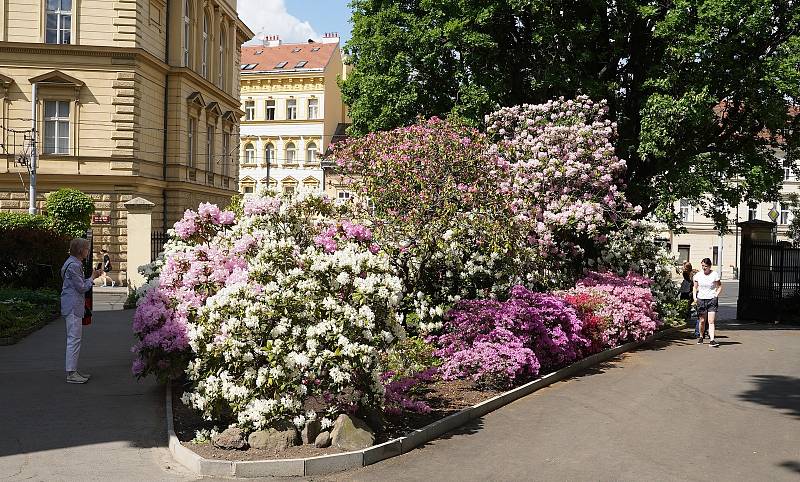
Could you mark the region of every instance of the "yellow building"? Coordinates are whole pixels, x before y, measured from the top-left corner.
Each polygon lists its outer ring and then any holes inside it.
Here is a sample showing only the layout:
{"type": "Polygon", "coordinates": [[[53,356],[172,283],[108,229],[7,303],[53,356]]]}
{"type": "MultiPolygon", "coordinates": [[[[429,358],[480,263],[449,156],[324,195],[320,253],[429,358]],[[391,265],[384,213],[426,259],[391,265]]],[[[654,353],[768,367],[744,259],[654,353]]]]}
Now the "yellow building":
{"type": "Polygon", "coordinates": [[[324,178],[318,156],[325,151],[336,134],[341,136],[348,121],[337,80],[345,74],[338,34],[325,34],[321,42],[311,41],[299,44],[282,44],[277,36],[268,37],[261,46],[246,46],[242,48],[241,71],[241,101],[244,114],[242,120],[239,180],[241,193],[248,194],[268,186],[279,191],[290,193],[302,188],[321,191],[324,178]]]}
{"type": "Polygon", "coordinates": [[[122,203],[139,196],[154,203],[153,228],[160,231],[177,220],[184,210],[204,201],[226,203],[236,191],[239,124],[239,64],[241,44],[254,35],[237,16],[236,0],[0,0],[0,130],[3,156],[0,162],[0,207],[4,210],[28,210],[28,170],[23,163],[31,157],[33,146],[30,135],[35,113],[38,183],[38,210],[42,210],[44,195],[61,187],[74,187],[91,195],[96,201],[95,247],[107,247],[118,270],[118,280],[125,281],[126,211],[122,203]]]}

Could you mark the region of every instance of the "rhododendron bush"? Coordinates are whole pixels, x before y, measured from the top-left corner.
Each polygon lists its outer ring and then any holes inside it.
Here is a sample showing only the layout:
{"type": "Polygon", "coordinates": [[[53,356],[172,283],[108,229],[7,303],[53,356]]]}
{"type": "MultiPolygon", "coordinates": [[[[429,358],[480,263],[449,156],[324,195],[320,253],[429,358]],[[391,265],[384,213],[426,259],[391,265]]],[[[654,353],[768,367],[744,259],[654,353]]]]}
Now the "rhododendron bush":
{"type": "Polygon", "coordinates": [[[186,371],[192,388],[184,394],[183,401],[213,419],[224,412],[233,413],[239,426],[249,430],[264,428],[274,421],[291,420],[299,426],[318,412],[307,410],[306,402],[312,398],[332,415],[339,411],[383,406],[383,388],[378,359],[396,337],[405,335],[395,311],[401,296],[401,282],[391,272],[388,256],[375,249],[369,228],[355,222],[335,219],[332,204],[319,198],[310,197],[291,200],[267,197],[246,200],[241,219],[229,225],[227,215],[209,218],[202,212],[188,212],[175,228],[179,249],[171,248],[157,285],[149,291],[138,305],[134,329],[143,341],[133,348],[141,354],[133,369],[140,375],[159,371],[178,350],[189,360],[186,371]],[[148,341],[161,336],[160,346],[148,341]]]}
{"type": "Polygon", "coordinates": [[[653,334],[661,322],[655,312],[649,280],[634,273],[622,277],[609,273],[589,272],[574,288],[566,292],[552,293],[534,293],[521,286],[514,286],[507,301],[485,300],[464,301],[459,303],[447,314],[443,334],[432,338],[441,347],[438,353],[443,359],[441,373],[445,379],[470,378],[485,386],[507,388],[522,380],[536,376],[540,371],[556,369],[580,358],[631,341],[641,341],[653,334]]]}
{"type": "Polygon", "coordinates": [[[516,380],[537,375],[541,369],[553,368],[576,360],[590,343],[581,335],[582,324],[573,308],[557,295],[546,293],[534,293],[521,286],[516,286],[511,291],[510,298],[504,302],[493,300],[461,301],[447,315],[443,334],[434,338],[441,348],[438,353],[444,360],[441,370],[445,379],[470,377],[481,385],[505,388],[511,386],[516,380]]]}
{"type": "Polygon", "coordinates": [[[364,207],[373,221],[375,234],[383,250],[389,253],[407,294],[404,310],[412,324],[417,324],[424,331],[438,328],[445,311],[457,300],[504,295],[514,283],[523,281],[522,277],[535,271],[530,266],[536,259],[524,243],[517,243],[525,235],[512,220],[509,202],[497,189],[507,170],[498,165],[487,138],[476,130],[434,118],[408,127],[371,134],[337,144],[330,156],[351,179],[352,188],[370,204],[364,207]]]}
{"type": "Polygon", "coordinates": [[[671,260],[654,244],[652,231],[633,219],[638,210],[626,201],[621,180],[626,165],[614,152],[615,125],[606,119],[607,105],[582,98],[503,109],[487,117],[487,133],[434,118],[411,126],[343,141],[329,153],[358,194],[355,202],[339,207],[324,198],[303,193],[291,198],[258,195],[233,202],[230,211],[205,203],[176,222],[163,257],[146,268],[147,280],[132,324],[138,340],[133,371],[138,376],[189,377],[183,401],[211,419],[227,418],[248,432],[291,420],[298,426],[319,416],[326,427],[337,413],[382,408],[392,414],[431,411],[423,397],[433,379],[469,378],[482,387],[506,387],[618,344],[645,339],[674,314],[675,288],[665,267],[671,260]],[[419,337],[405,339],[406,329],[419,337]]]}
{"type": "Polygon", "coordinates": [[[500,182],[499,191],[506,193],[516,219],[528,223],[528,241],[536,247],[540,255],[550,260],[550,270],[580,267],[581,256],[587,247],[604,242],[608,234],[622,227],[634,212],[639,212],[640,208],[631,206],[624,196],[622,178],[626,168],[626,162],[616,156],[613,144],[617,125],[607,119],[608,109],[606,101],[594,102],[584,95],[574,100],[559,99],[538,105],[526,105],[504,108],[486,117],[487,132],[499,139],[495,147],[499,164],[508,171],[508,176],[500,182]]]}

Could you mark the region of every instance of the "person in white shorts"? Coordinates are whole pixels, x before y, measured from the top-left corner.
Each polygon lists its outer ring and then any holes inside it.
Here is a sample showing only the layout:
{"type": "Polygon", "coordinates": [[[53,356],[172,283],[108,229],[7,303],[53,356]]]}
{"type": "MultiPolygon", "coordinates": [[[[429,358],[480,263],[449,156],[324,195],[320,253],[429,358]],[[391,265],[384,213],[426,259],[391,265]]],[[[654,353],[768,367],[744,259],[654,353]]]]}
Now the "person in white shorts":
{"type": "Polygon", "coordinates": [[[718,308],[718,298],[722,290],[721,280],[719,274],[711,269],[711,261],[708,257],[701,261],[701,271],[695,274],[693,278],[694,287],[693,292],[694,302],[697,306],[697,310],[699,319],[699,330],[700,336],[697,343],[702,345],[703,339],[702,334],[704,330],[706,322],[708,323],[708,331],[710,338],[710,346],[718,348],[719,344],[715,339],[715,321],[718,308]]]}

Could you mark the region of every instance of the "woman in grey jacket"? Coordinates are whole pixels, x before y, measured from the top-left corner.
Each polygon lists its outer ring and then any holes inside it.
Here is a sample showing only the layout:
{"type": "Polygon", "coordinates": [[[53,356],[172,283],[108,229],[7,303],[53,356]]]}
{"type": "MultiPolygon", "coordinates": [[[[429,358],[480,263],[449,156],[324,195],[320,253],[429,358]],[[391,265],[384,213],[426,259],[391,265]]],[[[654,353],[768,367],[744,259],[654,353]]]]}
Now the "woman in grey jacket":
{"type": "Polygon", "coordinates": [[[83,272],[83,261],[89,256],[89,241],[82,238],[76,238],[71,241],[69,250],[70,256],[64,264],[61,270],[63,281],[61,296],[61,312],[66,321],[66,382],[82,384],[87,382],[90,376],[79,373],[77,367],[80,350],[82,331],[82,321],[85,311],[85,293],[92,287],[94,279],[102,275],[102,270],[95,270],[89,278],[85,278],[83,272]]]}

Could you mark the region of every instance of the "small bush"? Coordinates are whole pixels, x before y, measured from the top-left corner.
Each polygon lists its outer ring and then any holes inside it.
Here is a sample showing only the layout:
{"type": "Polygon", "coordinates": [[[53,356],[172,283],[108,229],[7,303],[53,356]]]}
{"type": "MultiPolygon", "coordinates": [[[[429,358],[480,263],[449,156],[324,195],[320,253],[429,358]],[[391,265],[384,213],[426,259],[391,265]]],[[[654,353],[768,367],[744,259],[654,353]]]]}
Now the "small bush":
{"type": "Polygon", "coordinates": [[[31,215],[26,213],[0,212],[0,232],[12,229],[20,228],[24,228],[46,230],[54,230],[52,219],[41,215],[31,215]]]}
{"type": "Polygon", "coordinates": [[[93,200],[87,195],[79,190],[67,188],[63,188],[48,195],[46,202],[48,214],[53,220],[53,224],[58,231],[74,237],[83,237],[90,226],[91,216],[95,209],[93,200]]]}

